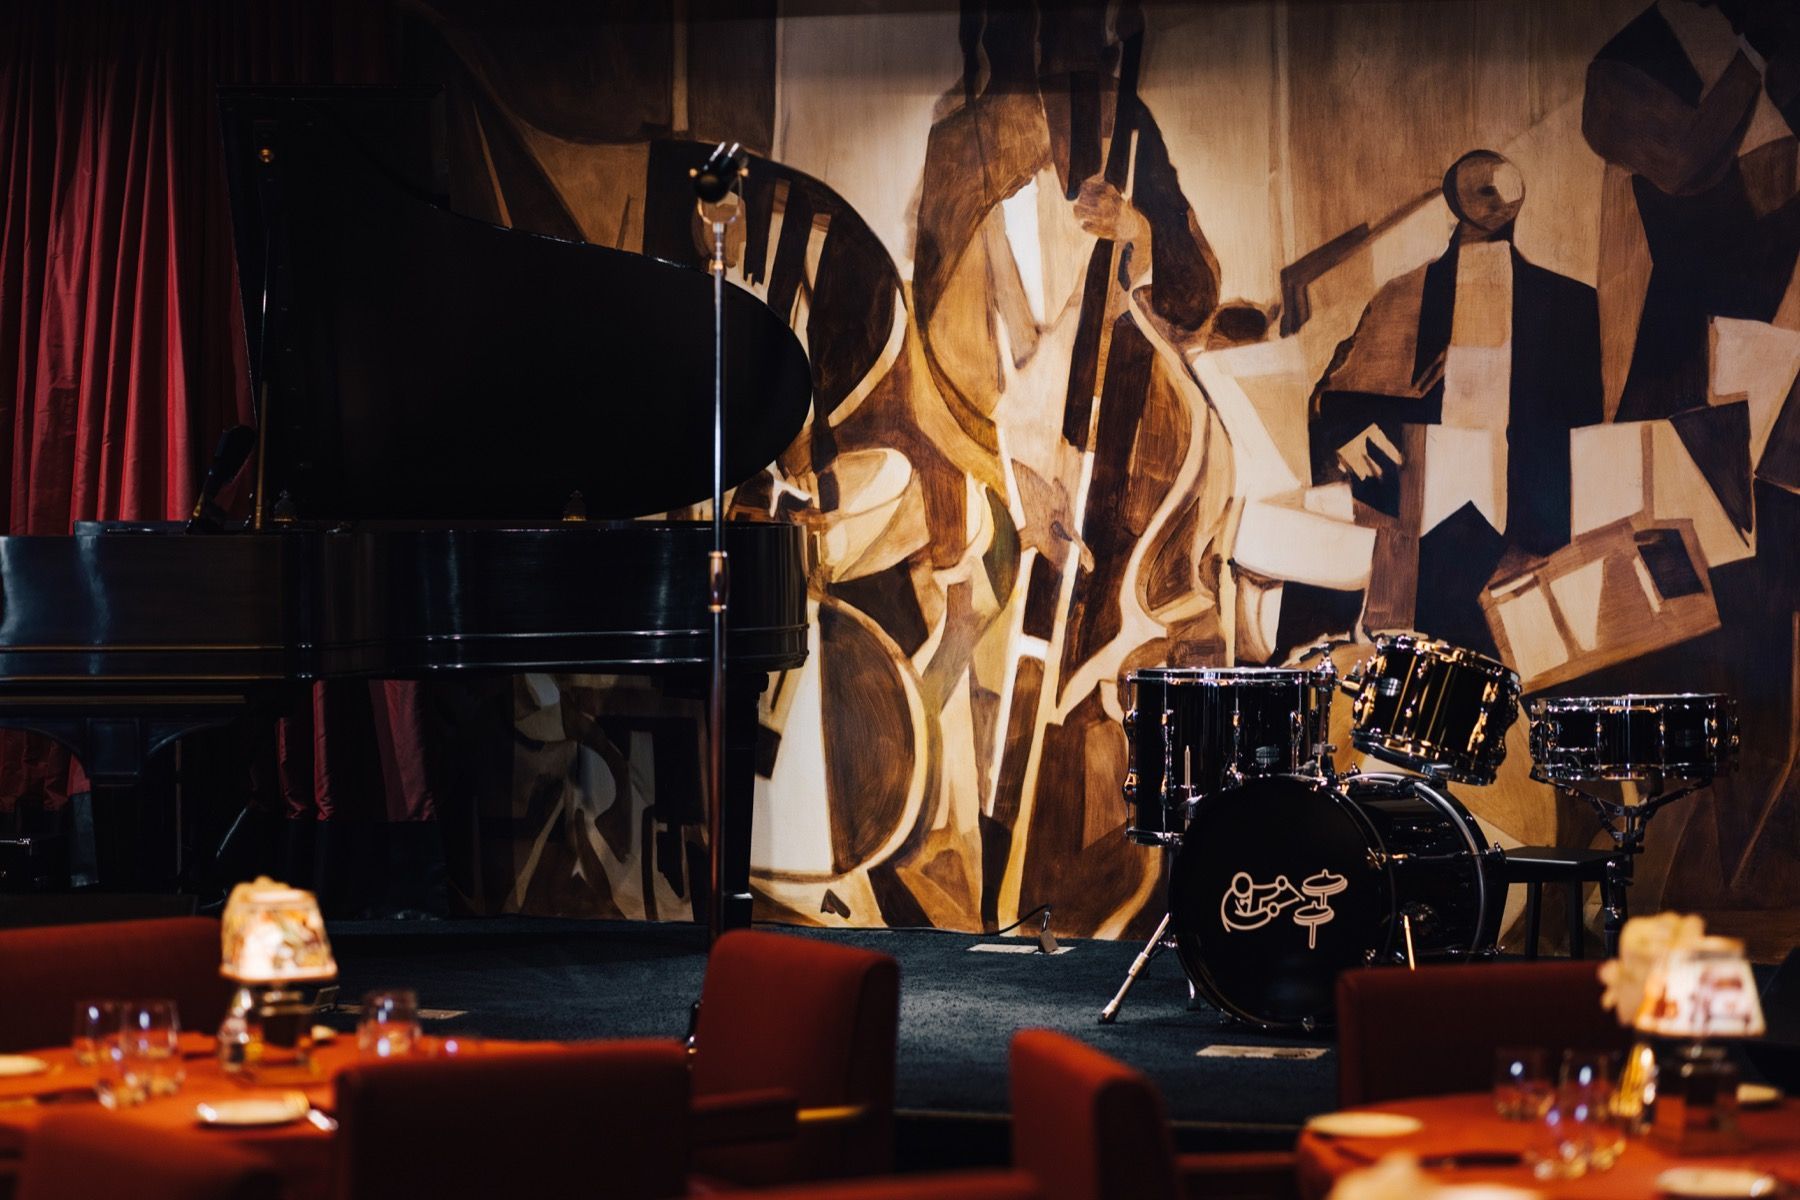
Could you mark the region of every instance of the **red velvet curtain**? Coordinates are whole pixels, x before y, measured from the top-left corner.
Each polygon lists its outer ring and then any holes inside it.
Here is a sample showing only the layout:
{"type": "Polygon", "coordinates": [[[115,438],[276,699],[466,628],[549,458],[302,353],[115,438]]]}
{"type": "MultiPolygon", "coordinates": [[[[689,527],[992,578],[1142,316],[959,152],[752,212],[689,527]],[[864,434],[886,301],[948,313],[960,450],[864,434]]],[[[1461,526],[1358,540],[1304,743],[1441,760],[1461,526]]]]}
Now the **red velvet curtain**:
{"type": "MultiPolygon", "coordinates": [[[[0,493],[0,527],[10,534],[67,534],[75,521],[94,518],[157,519],[185,516],[217,434],[251,413],[214,93],[220,83],[392,83],[396,41],[394,9],[378,0],[9,0],[0,4],[0,459],[10,482],[0,493]]],[[[364,811],[394,817],[428,815],[430,800],[422,779],[413,688],[380,684],[317,690],[311,712],[285,724],[280,779],[290,812],[343,812],[346,791],[361,797],[364,811]]],[[[0,740],[0,809],[23,802],[55,808],[81,781],[64,752],[10,733],[0,740]]]]}

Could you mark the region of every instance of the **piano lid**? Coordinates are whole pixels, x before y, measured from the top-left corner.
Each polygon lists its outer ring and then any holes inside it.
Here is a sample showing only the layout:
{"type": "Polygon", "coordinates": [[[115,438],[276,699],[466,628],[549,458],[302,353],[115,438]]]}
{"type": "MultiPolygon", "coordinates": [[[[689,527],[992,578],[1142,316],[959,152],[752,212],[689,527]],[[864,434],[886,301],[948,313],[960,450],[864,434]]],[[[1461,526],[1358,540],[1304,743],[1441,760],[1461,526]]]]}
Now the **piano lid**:
{"type": "MultiPolygon", "coordinates": [[[[713,374],[712,278],[703,271],[612,249],[521,232],[455,214],[431,195],[429,96],[396,90],[222,89],[220,99],[251,370],[269,378],[268,496],[288,492],[301,519],[555,520],[577,490],[593,517],[646,515],[702,501],[711,491],[713,374]],[[269,270],[268,353],[259,334],[265,264],[269,270]]],[[[735,486],[772,462],[799,434],[811,402],[809,363],[793,331],[753,294],[726,284],[726,486],[735,486]]]]}

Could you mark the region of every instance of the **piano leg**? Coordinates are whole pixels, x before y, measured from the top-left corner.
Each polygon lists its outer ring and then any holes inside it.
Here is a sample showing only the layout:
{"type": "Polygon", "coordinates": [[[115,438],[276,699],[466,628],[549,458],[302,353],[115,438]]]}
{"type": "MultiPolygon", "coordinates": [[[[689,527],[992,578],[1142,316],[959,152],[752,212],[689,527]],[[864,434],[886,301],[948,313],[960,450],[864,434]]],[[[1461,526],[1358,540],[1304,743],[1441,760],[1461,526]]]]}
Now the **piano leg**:
{"type": "Polygon", "coordinates": [[[767,674],[739,670],[727,675],[724,750],[724,780],[725,800],[721,870],[724,894],[723,927],[727,929],[748,928],[752,921],[753,900],[750,885],[750,864],[757,749],[760,728],[758,708],[760,696],[767,685],[767,674]]]}

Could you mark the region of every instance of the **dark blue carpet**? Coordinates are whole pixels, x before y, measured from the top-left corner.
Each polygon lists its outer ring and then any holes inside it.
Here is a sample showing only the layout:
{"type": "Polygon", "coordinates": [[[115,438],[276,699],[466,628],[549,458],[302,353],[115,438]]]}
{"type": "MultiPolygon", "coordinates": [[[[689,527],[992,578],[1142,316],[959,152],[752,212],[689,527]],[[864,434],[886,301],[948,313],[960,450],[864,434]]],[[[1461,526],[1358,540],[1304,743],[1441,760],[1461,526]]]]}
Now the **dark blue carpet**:
{"type": "MultiPolygon", "coordinates": [[[[1258,1033],[1206,1006],[1189,1010],[1186,981],[1173,955],[1160,956],[1144,973],[1114,1026],[1097,1024],[1098,1009],[1112,996],[1139,947],[1133,944],[1092,941],[1063,942],[1072,951],[1054,956],[970,952],[975,943],[1025,942],[922,930],[788,931],[889,953],[900,962],[903,985],[896,1103],[902,1111],[970,1117],[997,1116],[1007,1109],[1006,1047],[1014,1029],[1036,1026],[1063,1030],[1144,1071],[1160,1084],[1173,1120],[1197,1133],[1208,1130],[1238,1144],[1283,1141],[1309,1115],[1331,1109],[1335,1086],[1334,1053],[1313,1060],[1198,1057],[1209,1044],[1329,1047],[1328,1040],[1307,1041],[1258,1033]]],[[[378,986],[411,985],[425,1007],[468,1010],[443,1025],[495,1038],[564,1040],[637,1036],[683,1036],[704,969],[704,933],[692,925],[503,918],[474,921],[335,922],[331,927],[346,1002],[378,986]]]]}

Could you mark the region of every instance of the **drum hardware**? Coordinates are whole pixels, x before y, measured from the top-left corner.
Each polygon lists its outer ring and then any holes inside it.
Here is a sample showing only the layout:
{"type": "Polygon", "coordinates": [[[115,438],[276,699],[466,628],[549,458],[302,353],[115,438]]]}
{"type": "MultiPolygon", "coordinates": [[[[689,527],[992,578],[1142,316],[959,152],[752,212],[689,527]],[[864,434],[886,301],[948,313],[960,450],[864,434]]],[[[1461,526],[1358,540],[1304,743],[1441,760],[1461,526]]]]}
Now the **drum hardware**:
{"type": "Polygon", "coordinates": [[[1503,665],[1456,647],[1404,634],[1379,637],[1374,655],[1342,680],[1328,657],[1316,668],[1158,669],[1132,672],[1126,726],[1130,755],[1123,793],[1134,817],[1126,832],[1132,840],[1172,851],[1168,910],[1098,1019],[1111,1024],[1142,971],[1165,949],[1176,949],[1191,991],[1229,1015],[1261,1028],[1317,1030],[1329,1025],[1336,973],[1352,965],[1492,955],[1501,911],[1491,880],[1497,862],[1477,823],[1448,791],[1447,780],[1488,783],[1505,753],[1504,734],[1517,715],[1518,676],[1503,665]],[[1353,738],[1358,748],[1424,772],[1420,776],[1335,771],[1328,737],[1330,697],[1341,689],[1355,694],[1353,738]]]}
{"type": "Polygon", "coordinates": [[[1616,955],[1619,932],[1628,916],[1627,890],[1632,880],[1635,857],[1644,851],[1649,821],[1662,808],[1710,785],[1718,774],[1733,770],[1740,743],[1735,700],[1716,693],[1675,693],[1538,699],[1531,704],[1532,777],[1589,803],[1614,844],[1615,854],[1607,861],[1607,900],[1602,913],[1607,954],[1616,955]],[[1634,782],[1641,785],[1637,804],[1591,790],[1598,782],[1634,782]]]}

